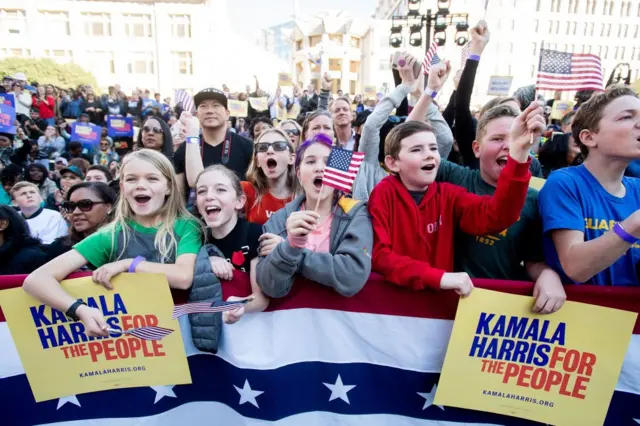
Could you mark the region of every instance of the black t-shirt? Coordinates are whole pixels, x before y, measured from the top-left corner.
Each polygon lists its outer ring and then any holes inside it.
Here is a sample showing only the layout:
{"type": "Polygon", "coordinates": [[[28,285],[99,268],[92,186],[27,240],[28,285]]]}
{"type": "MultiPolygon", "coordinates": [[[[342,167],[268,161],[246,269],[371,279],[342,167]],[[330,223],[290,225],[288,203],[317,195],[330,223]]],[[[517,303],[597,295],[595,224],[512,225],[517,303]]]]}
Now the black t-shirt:
{"type": "MultiPolygon", "coordinates": [[[[223,149],[227,137],[230,141],[230,148],[228,161],[224,165],[235,172],[241,180],[245,180],[245,175],[252,158],[253,152],[253,141],[232,132],[227,132],[224,140],[216,146],[212,146],[205,142],[203,138],[201,140],[201,146],[203,158],[203,164],[205,168],[215,164],[222,164],[223,149]]],[[[174,154],[174,161],[176,174],[185,173],[185,143],[183,143],[174,154]]],[[[186,184],[186,176],[185,179],[185,187],[189,187],[186,184]]]]}
{"type": "Polygon", "coordinates": [[[208,242],[216,246],[222,253],[227,261],[231,262],[235,268],[245,272],[250,272],[250,263],[254,258],[258,257],[259,238],[263,232],[262,226],[257,224],[248,222],[244,219],[238,217],[238,222],[232,231],[225,237],[221,239],[216,239],[208,232],[208,242]]]}

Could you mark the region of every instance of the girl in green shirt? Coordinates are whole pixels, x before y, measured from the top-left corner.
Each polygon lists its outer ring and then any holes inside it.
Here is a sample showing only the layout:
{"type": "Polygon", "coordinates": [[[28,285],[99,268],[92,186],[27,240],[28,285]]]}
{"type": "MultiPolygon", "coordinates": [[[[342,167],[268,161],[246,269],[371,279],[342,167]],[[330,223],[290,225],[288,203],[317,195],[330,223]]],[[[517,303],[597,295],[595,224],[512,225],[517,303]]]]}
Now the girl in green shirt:
{"type": "Polygon", "coordinates": [[[121,192],[114,221],[77,244],[68,252],[52,260],[29,275],[23,285],[25,291],[53,308],[66,313],[70,317],[82,320],[89,336],[107,336],[107,325],[100,311],[82,304],[78,305],[75,299],[64,291],[59,284],[66,276],[89,263],[97,267],[92,276],[94,282],[112,290],[111,278],[122,272],[136,272],[159,273],[166,275],[171,288],[187,289],[191,286],[196,257],[201,245],[200,228],[196,219],[189,214],[180,195],[174,169],[169,160],[162,154],[148,149],[143,149],[126,155],[122,163],[120,184],[121,192]]]}

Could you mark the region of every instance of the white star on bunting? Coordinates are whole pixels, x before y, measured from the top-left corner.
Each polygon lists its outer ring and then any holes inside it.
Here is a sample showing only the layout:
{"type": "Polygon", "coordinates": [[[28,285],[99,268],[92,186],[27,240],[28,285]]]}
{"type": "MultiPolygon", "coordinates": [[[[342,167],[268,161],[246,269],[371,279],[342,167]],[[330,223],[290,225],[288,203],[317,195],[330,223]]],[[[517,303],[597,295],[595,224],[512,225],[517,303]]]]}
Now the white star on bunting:
{"type": "Polygon", "coordinates": [[[78,400],[76,396],[77,395],[70,395],[72,396],[63,397],[59,399],[56,410],[58,410],[67,403],[70,403],[75,405],[79,407],[81,407],[81,405],[78,400]]]}
{"type": "Polygon", "coordinates": [[[640,419],[633,419],[636,423],[640,424],[640,419]]]}
{"type": "Polygon", "coordinates": [[[240,398],[239,405],[249,402],[257,408],[259,408],[256,398],[260,395],[264,393],[264,391],[252,390],[248,381],[246,379],[244,385],[242,389],[234,385],[234,387],[239,394],[240,394],[240,398]]]}
{"type": "MultiPolygon", "coordinates": [[[[434,404],[433,403],[437,387],[434,383],[434,386],[432,388],[431,392],[427,393],[416,392],[422,397],[425,398],[425,402],[423,406],[422,410],[424,410],[434,404]]],[[[444,407],[440,405],[436,405],[442,410],[444,410],[444,407]]]]}
{"type": "Polygon", "coordinates": [[[350,404],[347,393],[351,390],[357,386],[355,385],[344,385],[339,374],[334,384],[323,383],[327,388],[331,390],[331,395],[329,399],[329,402],[339,398],[349,404],[350,404]]]}
{"type": "Polygon", "coordinates": [[[177,398],[177,397],[174,392],[173,389],[175,385],[170,385],[172,386],[150,386],[151,390],[152,388],[156,393],[154,403],[155,404],[166,396],[166,397],[177,398]]]}

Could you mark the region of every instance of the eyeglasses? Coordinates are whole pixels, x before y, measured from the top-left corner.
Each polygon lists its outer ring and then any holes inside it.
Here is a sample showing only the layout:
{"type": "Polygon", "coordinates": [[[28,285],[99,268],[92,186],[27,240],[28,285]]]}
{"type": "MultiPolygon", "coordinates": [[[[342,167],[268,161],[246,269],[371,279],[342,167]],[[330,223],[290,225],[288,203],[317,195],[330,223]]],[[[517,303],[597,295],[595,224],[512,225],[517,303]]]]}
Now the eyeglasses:
{"type": "Polygon", "coordinates": [[[256,152],[260,152],[263,153],[268,151],[269,147],[273,147],[273,151],[286,151],[289,147],[289,143],[285,141],[277,141],[272,143],[264,142],[256,143],[255,148],[256,152]]]}
{"type": "Polygon", "coordinates": [[[142,129],[143,132],[147,133],[152,132],[155,134],[163,134],[163,130],[162,129],[158,127],[154,127],[144,126],[142,129]]]}
{"type": "Polygon", "coordinates": [[[300,135],[300,131],[297,129],[284,129],[284,132],[288,134],[289,135],[299,136],[300,135]]]}
{"type": "Polygon", "coordinates": [[[91,199],[84,199],[77,202],[66,201],[62,203],[62,208],[68,213],[72,213],[77,207],[83,212],[88,212],[93,209],[94,205],[101,204],[105,204],[104,202],[89,200],[91,199]]]}

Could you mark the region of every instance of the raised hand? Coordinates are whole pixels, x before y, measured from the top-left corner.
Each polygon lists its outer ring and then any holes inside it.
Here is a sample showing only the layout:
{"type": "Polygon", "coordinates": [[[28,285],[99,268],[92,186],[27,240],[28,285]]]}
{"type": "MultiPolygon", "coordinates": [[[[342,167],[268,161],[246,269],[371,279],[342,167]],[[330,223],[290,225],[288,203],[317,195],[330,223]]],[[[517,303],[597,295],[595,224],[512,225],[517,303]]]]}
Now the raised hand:
{"type": "Polygon", "coordinates": [[[480,20],[470,31],[471,39],[470,54],[481,55],[484,50],[490,39],[490,33],[487,24],[484,20],[480,20]]]}
{"type": "Polygon", "coordinates": [[[538,101],[534,101],[514,120],[510,132],[510,142],[509,155],[518,162],[523,163],[528,161],[529,152],[532,140],[537,140],[545,129],[546,123],[544,116],[544,107],[538,101]]]}
{"type": "Polygon", "coordinates": [[[322,90],[329,91],[333,90],[332,89],[332,78],[328,72],[327,72],[323,75],[322,82],[322,90]]]}
{"type": "Polygon", "coordinates": [[[413,70],[414,65],[416,61],[416,58],[410,54],[405,51],[398,60],[398,71],[401,78],[403,84],[410,86],[412,86],[416,80],[413,70]]]}
{"type": "Polygon", "coordinates": [[[449,61],[444,61],[446,62],[433,66],[431,69],[428,77],[427,86],[430,91],[434,91],[439,92],[448,78],[451,71],[451,66],[449,61]]]}

